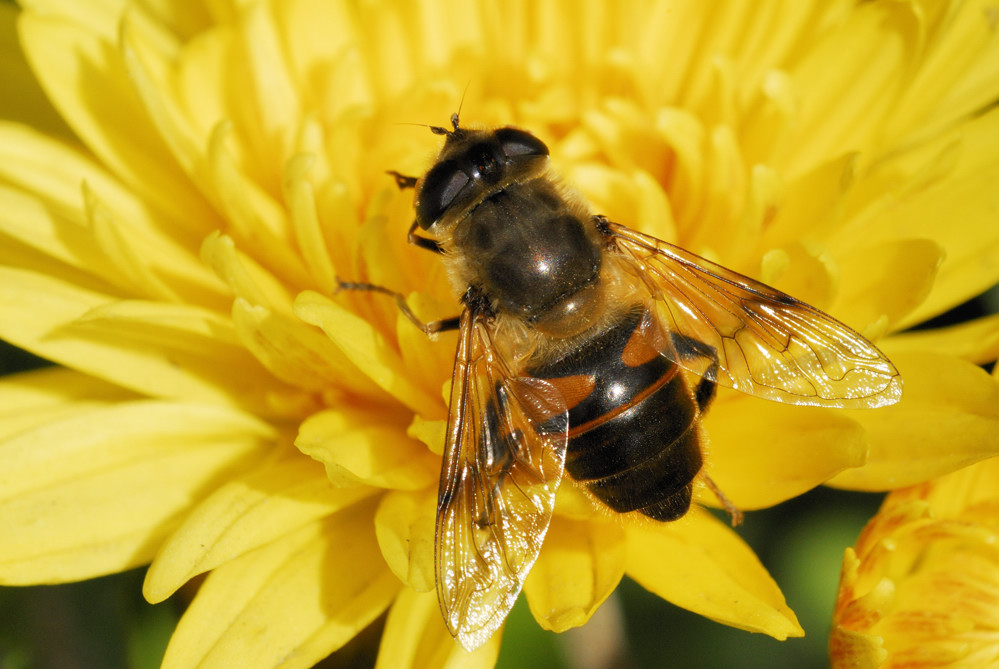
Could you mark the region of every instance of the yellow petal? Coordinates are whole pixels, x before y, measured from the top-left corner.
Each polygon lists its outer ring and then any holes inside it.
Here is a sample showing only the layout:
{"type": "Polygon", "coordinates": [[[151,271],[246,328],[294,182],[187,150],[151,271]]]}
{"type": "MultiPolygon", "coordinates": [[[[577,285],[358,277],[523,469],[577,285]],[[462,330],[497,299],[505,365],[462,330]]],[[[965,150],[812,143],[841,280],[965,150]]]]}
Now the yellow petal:
{"type": "Polygon", "coordinates": [[[885,349],[890,351],[894,355],[898,352],[930,352],[958,357],[981,366],[999,358],[999,315],[992,315],[948,327],[911,331],[894,335],[883,344],[885,349]]]}
{"type": "Polygon", "coordinates": [[[856,547],[845,552],[830,647],[834,667],[873,666],[884,659],[884,667],[982,667],[994,665],[997,655],[995,594],[999,585],[999,555],[996,551],[999,501],[996,484],[999,469],[994,458],[942,478],[892,492],[859,537],[856,547]]]}
{"type": "MultiPolygon", "coordinates": [[[[783,247],[800,244],[817,257],[823,257],[823,265],[830,266],[827,248],[817,248],[815,240],[825,239],[842,225],[841,218],[847,195],[857,178],[857,156],[855,152],[834,154],[804,173],[789,179],[785,187],[785,194],[771,224],[764,229],[761,237],[767,247],[783,247]]],[[[814,306],[825,308],[829,304],[820,302],[814,306]]],[[[833,278],[838,281],[838,271],[833,278]]],[[[795,285],[786,286],[793,290],[795,285]]]]}
{"type": "Polygon", "coordinates": [[[411,490],[423,488],[436,481],[440,464],[439,458],[429,452],[420,443],[406,437],[406,418],[400,414],[396,422],[383,410],[368,411],[358,408],[348,410],[330,409],[311,415],[301,426],[295,444],[304,453],[323,463],[331,480],[338,483],[349,484],[363,483],[371,486],[411,490]]]}
{"type": "Polygon", "coordinates": [[[229,324],[213,312],[195,307],[133,301],[110,304],[112,297],[40,274],[0,267],[0,304],[12,312],[21,314],[19,318],[0,319],[0,337],[42,356],[145,394],[218,404],[243,405],[265,415],[273,412],[267,393],[297,393],[276,381],[238,344],[229,324]]]}
{"type": "Polygon", "coordinates": [[[839,292],[831,310],[840,319],[860,331],[886,315],[892,327],[906,319],[926,298],[933,286],[937,271],[947,253],[936,242],[926,239],[906,239],[857,248],[841,256],[842,278],[839,292]]]}
{"type": "Polygon", "coordinates": [[[794,614],[787,606],[779,589],[748,546],[732,531],[724,526],[705,511],[694,509],[683,519],[674,523],[627,527],[627,574],[644,587],[677,605],[721,623],[754,632],[764,633],[781,640],[804,634],[794,614]]]}
{"type": "Polygon", "coordinates": [[[244,173],[225,145],[230,128],[227,121],[218,123],[211,135],[207,155],[210,184],[216,193],[230,229],[229,234],[264,268],[282,281],[284,285],[298,289],[314,285],[303,268],[301,260],[289,242],[290,226],[285,209],[248,174],[244,173]]]}
{"type": "Polygon", "coordinates": [[[181,36],[189,36],[211,28],[215,22],[222,23],[226,16],[226,12],[229,7],[224,3],[201,3],[177,5],[169,0],[148,0],[137,7],[128,7],[131,12],[140,11],[149,12],[159,25],[162,30],[167,30],[181,36]]]}
{"type": "Polygon", "coordinates": [[[992,187],[999,179],[999,163],[994,148],[999,142],[999,109],[992,109],[962,125],[957,139],[951,135],[920,149],[914,157],[891,161],[883,169],[888,172],[881,181],[875,179],[872,185],[888,192],[880,197],[870,213],[856,219],[857,226],[843,235],[844,239],[880,236],[931,239],[944,249],[945,255],[932,290],[923,303],[902,322],[903,327],[930,317],[985,291],[999,281],[999,226],[995,225],[994,213],[999,207],[999,191],[992,187]],[[896,171],[913,175],[904,188],[899,186],[896,171]]]}
{"type": "Polygon", "coordinates": [[[946,23],[946,29],[938,30],[929,35],[925,58],[915,79],[909,84],[906,96],[895,105],[889,127],[900,136],[913,135],[925,137],[952,123],[990,105],[999,95],[999,44],[995,39],[995,7],[986,0],[976,0],[960,6],[930,4],[921,6],[928,25],[938,21],[946,23]]]}
{"type": "Polygon", "coordinates": [[[465,651],[449,634],[444,624],[435,593],[418,593],[404,588],[395,600],[389,613],[378,654],[376,669],[419,669],[437,667],[445,667],[449,669],[487,669],[495,666],[500,647],[501,634],[496,634],[482,646],[472,652],[465,651]]]}
{"type": "Polygon", "coordinates": [[[68,19],[90,30],[101,34],[108,39],[112,39],[116,36],[117,26],[125,4],[120,0],[102,0],[91,3],[86,7],[72,1],[60,0],[26,0],[20,4],[27,10],[44,15],[68,19]]]}
{"type": "MultiPolygon", "coordinates": [[[[147,365],[163,364],[157,359],[162,358],[178,371],[185,371],[216,393],[236,397],[258,409],[257,413],[267,413],[267,394],[300,394],[298,390],[284,385],[277,381],[241,346],[232,322],[213,311],[189,305],[130,300],[119,300],[94,307],[75,320],[60,327],[57,331],[68,340],[74,338],[79,342],[114,342],[123,356],[144,358],[147,365]]],[[[147,379],[132,379],[132,384],[142,383],[147,394],[171,394],[171,388],[158,377],[147,379]]]]}
{"type": "MultiPolygon", "coordinates": [[[[803,493],[842,471],[863,465],[867,454],[867,440],[862,427],[844,413],[819,408],[790,406],[728,395],[709,411],[702,422],[706,439],[706,468],[712,478],[737,507],[747,509],[768,507],[803,493]]],[[[702,501],[709,504],[717,503],[711,494],[705,494],[702,501]]]]}
{"type": "MultiPolygon", "coordinates": [[[[429,394],[441,397],[436,413],[423,417],[428,419],[437,416],[444,418],[447,414],[447,407],[443,398],[447,397],[441,390],[442,386],[450,380],[454,363],[457,341],[457,332],[444,332],[431,337],[419,329],[397,310],[396,319],[396,329],[403,362],[413,378],[421,381],[429,394]]],[[[430,299],[423,293],[414,293],[407,298],[407,303],[421,319],[425,314],[430,315],[429,320],[452,317],[459,313],[459,305],[453,300],[443,301],[430,299]]]]}
{"type": "Polygon", "coordinates": [[[761,278],[763,282],[777,287],[796,298],[820,309],[828,309],[839,286],[840,270],[839,265],[824,245],[803,241],[796,241],[765,253],[761,263],[761,278]]]}
{"type": "Polygon", "coordinates": [[[24,244],[80,270],[105,279],[125,293],[182,300],[213,306],[223,306],[224,287],[198,259],[196,249],[200,240],[183,233],[178,223],[149,207],[86,155],[33,129],[0,122],[0,177],[12,186],[2,190],[3,203],[0,230],[24,244]]]}
{"type": "Polygon", "coordinates": [[[16,24],[20,11],[13,3],[1,3],[0,8],[0,79],[7,91],[16,91],[17,95],[5,95],[2,114],[5,119],[32,125],[52,135],[71,140],[74,134],[52,106],[39,85],[26,60],[18,37],[16,24]]]}
{"type": "Polygon", "coordinates": [[[303,115],[299,93],[288,69],[286,45],[278,33],[283,27],[273,20],[272,10],[264,5],[253,5],[248,7],[242,18],[240,50],[244,55],[250,85],[244,93],[257,99],[249,103],[260,112],[253,125],[257,135],[256,142],[266,142],[275,146],[263,146],[257,149],[261,156],[274,155],[288,155],[299,120],[303,115]]]}
{"type": "Polygon", "coordinates": [[[413,421],[407,429],[407,436],[419,441],[425,445],[434,454],[441,456],[445,445],[446,420],[442,419],[436,420],[427,420],[415,415],[413,421]]]}
{"type": "Polygon", "coordinates": [[[801,102],[800,114],[795,120],[794,142],[782,142],[780,154],[772,158],[792,173],[815,166],[824,156],[836,155],[862,147],[877,139],[887,115],[891,112],[907,82],[898,72],[904,72],[918,37],[918,25],[915,8],[903,3],[877,3],[857,6],[827,24],[814,43],[786,64],[797,97],[801,102]]]}
{"type": "Polygon", "coordinates": [[[155,603],[163,600],[191,578],[350,505],[372,493],[371,488],[334,488],[316,462],[300,457],[292,457],[280,462],[267,461],[248,473],[235,477],[198,504],[177,530],[171,533],[147,572],[143,592],[148,601],[155,603]]]}
{"type": "Polygon", "coordinates": [[[331,294],[337,289],[336,272],[327,242],[326,234],[321,223],[317,206],[315,188],[307,178],[309,170],[316,158],[310,154],[301,154],[287,163],[283,179],[284,193],[296,239],[308,272],[317,285],[320,293],[331,294]]]}
{"type": "Polygon", "coordinates": [[[436,489],[427,489],[420,492],[394,491],[385,495],[375,516],[376,535],[383,555],[393,573],[413,590],[419,592],[429,592],[435,589],[435,568],[434,543],[437,508],[437,498],[436,489]]]}
{"type": "Polygon", "coordinates": [[[625,569],[625,552],[624,532],[616,522],[600,520],[581,521],[555,516],[546,535],[542,550],[524,585],[524,590],[531,612],[542,628],[560,632],[583,625],[618,585],[625,569]]]}
{"type": "Polygon", "coordinates": [[[114,403],[138,399],[135,394],[125,389],[72,370],[56,367],[50,367],[6,376],[0,382],[0,438],[5,438],[27,429],[114,403]]]}
{"type": "Polygon", "coordinates": [[[243,298],[252,305],[261,305],[285,313],[291,313],[291,292],[271,273],[260,265],[251,257],[239,250],[231,237],[215,231],[205,237],[201,249],[201,257],[205,264],[211,267],[217,276],[227,283],[235,296],[243,298]]]}
{"type": "MultiPolygon", "coordinates": [[[[924,501],[931,506],[933,519],[959,519],[992,526],[999,530],[999,516],[996,512],[996,505],[999,501],[999,458],[990,458],[936,479],[928,483],[892,491],[891,500],[893,504],[908,500],[924,501]]],[[[876,519],[882,517],[893,506],[885,504],[876,519]]],[[[878,521],[880,525],[889,525],[887,529],[878,528],[878,532],[890,531],[890,523],[878,521]]]]}
{"type": "Polygon", "coordinates": [[[311,291],[305,291],[295,299],[295,314],[304,321],[320,327],[343,351],[353,363],[378,385],[418,413],[425,415],[439,415],[439,401],[425,389],[415,384],[397,352],[390,347],[383,336],[366,321],[344,309],[329,299],[311,291]]]}
{"type": "Polygon", "coordinates": [[[318,392],[331,391],[350,394],[372,402],[385,403],[390,400],[387,394],[366,378],[324,334],[294,318],[272,310],[264,306],[252,305],[243,298],[237,298],[233,305],[233,321],[242,341],[250,352],[279,379],[293,386],[318,392]]]}
{"type": "Polygon", "coordinates": [[[878,669],[889,655],[883,646],[883,640],[879,637],[844,629],[837,629],[832,632],[830,639],[830,654],[837,658],[832,663],[833,669],[878,669]],[[843,658],[841,663],[838,658],[843,658]]]}
{"type": "Polygon", "coordinates": [[[0,444],[4,465],[0,475],[0,522],[5,540],[0,545],[0,576],[5,584],[19,584],[68,581],[125,570],[148,562],[167,533],[173,530],[194,503],[220,483],[261,456],[274,436],[270,428],[249,415],[227,409],[139,400],[82,413],[17,434],[0,444]]]}
{"type": "Polygon", "coordinates": [[[204,223],[216,220],[213,212],[182,172],[139,103],[120,57],[110,42],[79,25],[61,18],[24,12],[18,26],[28,60],[50,99],[74,130],[111,171],[145,200],[188,231],[197,226],[204,232],[204,223]],[[89,91],[87,95],[78,95],[81,90],[89,91]]]}
{"type": "Polygon", "coordinates": [[[919,483],[950,472],[999,453],[999,382],[978,367],[957,358],[929,353],[895,353],[888,351],[900,371],[904,385],[902,401],[895,405],[875,410],[847,412],[867,433],[871,447],[865,467],[845,471],[831,480],[830,485],[851,489],[872,491],[891,489],[919,483]]]}
{"type": "Polygon", "coordinates": [[[274,667],[309,667],[344,644],[386,609],[399,588],[399,583],[383,565],[374,536],[370,505],[361,505],[307,526],[217,568],[208,576],[172,637],[162,664],[165,669],[197,667],[227,669],[232,667],[270,669],[274,667]]]}

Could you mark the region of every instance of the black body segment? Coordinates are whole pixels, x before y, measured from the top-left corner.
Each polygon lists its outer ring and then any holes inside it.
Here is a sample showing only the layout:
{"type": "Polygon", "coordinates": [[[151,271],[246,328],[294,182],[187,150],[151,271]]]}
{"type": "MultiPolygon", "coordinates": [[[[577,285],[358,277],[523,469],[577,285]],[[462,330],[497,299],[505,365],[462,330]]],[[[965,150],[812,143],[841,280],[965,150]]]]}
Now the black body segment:
{"type": "Polygon", "coordinates": [[[554,186],[547,181],[538,180],[522,184],[514,184],[493,193],[476,206],[473,216],[465,219],[454,233],[454,244],[473,269],[477,281],[489,288],[489,296],[496,301],[497,309],[531,321],[546,315],[560,303],[597,281],[601,265],[601,250],[588,234],[586,220],[581,220],[567,212],[554,186]]]}
{"type": "Polygon", "coordinates": [[[627,311],[611,328],[590,339],[560,359],[528,367],[527,374],[549,380],[569,398],[570,441],[566,458],[566,471],[615,512],[638,511],[657,520],[673,520],[685,514],[691,502],[692,481],[703,465],[697,429],[698,407],[676,365],[663,355],[655,354],[635,364],[633,350],[649,344],[635,339],[642,337],[643,307],[627,311]]]}

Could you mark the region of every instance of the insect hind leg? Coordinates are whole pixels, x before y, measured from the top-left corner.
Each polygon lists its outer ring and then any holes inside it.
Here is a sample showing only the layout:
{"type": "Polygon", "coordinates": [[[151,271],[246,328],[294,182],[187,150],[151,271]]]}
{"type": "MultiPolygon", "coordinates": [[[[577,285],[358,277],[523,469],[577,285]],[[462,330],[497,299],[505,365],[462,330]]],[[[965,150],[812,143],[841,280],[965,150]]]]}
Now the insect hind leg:
{"type": "Polygon", "coordinates": [[[681,363],[686,368],[698,374],[701,378],[694,390],[694,398],[700,411],[704,412],[715,396],[717,387],[717,376],[719,368],[719,361],[716,349],[703,342],[688,336],[671,332],[671,341],[681,363]]]}

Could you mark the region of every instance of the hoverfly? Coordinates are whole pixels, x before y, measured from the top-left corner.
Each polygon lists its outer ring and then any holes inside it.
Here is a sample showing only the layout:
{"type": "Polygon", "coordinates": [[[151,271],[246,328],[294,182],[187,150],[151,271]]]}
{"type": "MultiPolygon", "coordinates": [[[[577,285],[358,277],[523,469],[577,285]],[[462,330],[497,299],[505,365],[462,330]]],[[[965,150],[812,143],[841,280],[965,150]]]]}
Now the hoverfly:
{"type": "MultiPolygon", "coordinates": [[[[401,188],[415,188],[415,221],[409,231],[409,242],[438,253],[464,306],[460,317],[422,326],[428,332],[459,328],[436,517],[435,562],[438,597],[447,628],[467,650],[480,646],[502,625],[541,549],[564,472],[616,513],[637,512],[660,522],[678,519],[688,511],[702,462],[698,423],[720,385],[762,398],[791,404],[846,408],[874,408],[898,402],[902,392],[900,375],[890,361],[864,337],[828,315],[777,290],[672,245],[592,214],[581,200],[563,188],[549,170],[549,148],[531,133],[512,127],[473,129],[462,127],[454,113],[450,128],[430,127],[446,140],[433,166],[419,179],[392,172],[401,188]]],[[[402,309],[419,324],[398,294],[370,284],[340,284],[344,288],[381,290],[395,295],[402,309]]]]}

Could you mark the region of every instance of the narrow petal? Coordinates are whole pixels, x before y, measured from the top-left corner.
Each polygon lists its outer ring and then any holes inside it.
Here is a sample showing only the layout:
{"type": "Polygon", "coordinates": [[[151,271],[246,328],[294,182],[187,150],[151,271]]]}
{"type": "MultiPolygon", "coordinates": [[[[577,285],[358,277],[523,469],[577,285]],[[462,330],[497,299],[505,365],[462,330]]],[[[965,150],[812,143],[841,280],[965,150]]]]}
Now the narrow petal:
{"type": "Polygon", "coordinates": [[[405,435],[407,420],[400,413],[398,422],[392,424],[384,410],[369,412],[356,408],[349,411],[330,409],[313,414],[302,425],[295,443],[302,452],[323,463],[331,480],[352,485],[358,483],[379,487],[413,490],[427,487],[437,479],[440,460],[421,445],[405,435]]]}
{"type": "Polygon", "coordinates": [[[542,628],[558,632],[583,625],[618,585],[625,569],[625,535],[618,523],[602,520],[578,521],[554,516],[541,552],[524,585],[524,591],[532,613],[542,628]]]}
{"type": "Polygon", "coordinates": [[[312,287],[313,283],[306,273],[301,259],[290,244],[290,223],[285,209],[275,198],[243,171],[225,145],[230,129],[227,120],[216,124],[209,140],[208,155],[208,178],[225,216],[229,232],[242,248],[251,254],[259,264],[281,280],[284,285],[297,289],[312,287]]]}
{"type": "Polygon", "coordinates": [[[260,457],[274,437],[270,428],[247,414],[219,408],[150,401],[136,401],[93,410],[18,433],[0,444],[5,465],[0,475],[0,524],[5,538],[0,547],[0,579],[7,584],[65,582],[124,570],[149,562],[164,537],[178,524],[191,505],[219,484],[260,457]]]}
{"type": "MultiPolygon", "coordinates": [[[[403,363],[414,379],[421,381],[428,394],[442,398],[435,413],[425,415],[424,418],[447,417],[447,408],[444,398],[449,397],[442,389],[451,379],[457,343],[457,332],[444,332],[430,337],[419,329],[396,308],[396,330],[403,363]]],[[[454,300],[433,300],[423,293],[413,293],[407,299],[407,304],[418,317],[434,320],[457,316],[460,312],[460,305],[454,300]]]]}
{"type": "Polygon", "coordinates": [[[281,386],[237,343],[231,326],[213,312],[195,307],[134,301],[111,304],[112,297],[40,274],[0,266],[0,304],[23,315],[17,319],[0,319],[0,337],[46,358],[149,395],[249,407],[265,415],[273,412],[267,393],[298,392],[281,386]]]}
{"type": "Polygon", "coordinates": [[[335,514],[322,522],[313,523],[289,535],[216,568],[205,581],[172,637],[162,665],[165,669],[197,667],[226,669],[235,667],[263,669],[309,667],[348,641],[386,609],[399,588],[399,582],[383,565],[374,536],[370,504],[335,514]]]}
{"type": "MultiPolygon", "coordinates": [[[[720,397],[718,405],[708,412],[703,421],[706,438],[706,468],[712,478],[737,507],[743,509],[765,508],[804,493],[842,471],[863,465],[867,454],[867,439],[861,425],[842,413],[819,408],[789,406],[770,402],[740,398],[725,402],[720,397]]],[[[702,501],[709,504],[717,503],[711,494],[705,494],[702,501]]]]}
{"type": "Polygon", "coordinates": [[[17,35],[17,21],[21,11],[14,3],[1,3],[0,8],[0,79],[7,91],[16,91],[17,95],[5,95],[2,115],[4,119],[31,125],[54,136],[70,140],[74,137],[72,132],[44,94],[29,66],[17,35]]]}
{"type": "Polygon", "coordinates": [[[446,430],[446,419],[427,420],[415,415],[407,430],[407,435],[421,442],[433,453],[439,456],[443,454],[446,430]]]}
{"type": "MultiPolygon", "coordinates": [[[[858,156],[855,152],[837,153],[816,165],[806,172],[789,179],[785,185],[786,191],[783,201],[777,211],[771,224],[763,230],[762,239],[767,247],[783,247],[794,244],[803,244],[814,248],[815,241],[834,234],[842,224],[841,216],[846,196],[856,181],[858,156]]],[[[821,308],[828,308],[829,301],[816,303],[821,308]]],[[[828,254],[827,247],[813,255],[828,254]]],[[[802,297],[809,301],[807,294],[802,297]]],[[[770,277],[763,277],[766,282],[770,277]]]]}
{"type": "Polygon", "coordinates": [[[846,549],[829,647],[834,668],[881,665],[895,669],[906,667],[993,667],[999,654],[999,618],[996,605],[999,591],[999,553],[997,549],[999,460],[992,458],[937,479],[892,492],[858,538],[855,548],[846,549]]]}
{"type": "Polygon", "coordinates": [[[999,453],[999,382],[980,368],[958,358],[930,353],[895,353],[888,347],[889,354],[901,372],[904,386],[902,401],[894,406],[868,411],[849,411],[849,415],[866,431],[871,446],[866,466],[843,472],[830,481],[830,485],[857,490],[879,491],[911,485],[937,477],[999,453]]]}
{"type": "Polygon", "coordinates": [[[886,117],[892,110],[904,88],[905,79],[897,74],[905,69],[918,39],[918,23],[913,6],[902,3],[864,4],[849,12],[822,34],[817,40],[787,65],[797,96],[802,102],[800,117],[796,119],[794,141],[784,143],[778,161],[791,173],[814,166],[822,157],[860,148],[877,138],[886,117]]]}
{"type": "Polygon", "coordinates": [[[779,589],[748,546],[732,531],[704,511],[694,510],[676,523],[627,528],[627,574],[644,587],[677,605],[721,623],[754,632],[764,633],[781,640],[804,634],[794,614],[787,606],[779,589]]]}
{"type": "Polygon", "coordinates": [[[18,432],[110,404],[138,399],[137,395],[123,388],[73,370],[57,367],[48,367],[37,370],[6,376],[0,381],[0,439],[6,438],[18,432]]]}
{"type": "Polygon", "coordinates": [[[861,593],[857,592],[861,563],[852,547],[848,547],[845,552],[840,579],[840,590],[837,597],[836,617],[829,641],[829,652],[837,669],[848,667],[852,669],[877,669],[888,656],[881,637],[870,634],[865,630],[876,621],[890,605],[895,589],[887,579],[883,579],[868,591],[861,593]],[[856,596],[857,601],[851,601],[856,596]]]}
{"type": "Polygon", "coordinates": [[[185,233],[177,221],[171,220],[142,200],[103,169],[89,155],[29,128],[0,122],[0,179],[12,186],[10,193],[5,188],[0,228],[5,234],[71,266],[104,278],[126,293],[154,296],[154,291],[143,285],[152,278],[158,281],[153,287],[175,299],[221,307],[225,287],[199,260],[196,251],[200,238],[185,233]],[[145,270],[137,277],[136,270],[145,270]]]}
{"type": "Polygon", "coordinates": [[[367,322],[339,306],[330,299],[307,290],[295,300],[295,312],[303,321],[320,327],[362,371],[381,387],[422,415],[439,415],[439,398],[429,395],[425,389],[416,385],[397,352],[390,347],[383,336],[367,322]]]}
{"type": "Polygon", "coordinates": [[[312,154],[301,154],[287,163],[283,179],[285,199],[288,207],[290,220],[294,228],[296,240],[309,274],[317,284],[321,293],[331,294],[337,289],[336,271],[333,264],[326,237],[326,232],[321,224],[316,200],[315,187],[307,178],[309,170],[316,161],[312,154]]]}
{"type": "Polygon", "coordinates": [[[193,577],[346,507],[371,494],[373,490],[362,487],[334,488],[316,462],[299,457],[276,462],[269,461],[245,474],[235,477],[198,504],[180,527],[172,533],[158,553],[147,573],[143,591],[147,600],[154,603],[162,601],[193,577]]]}
{"type": "Polygon", "coordinates": [[[215,230],[204,238],[201,249],[201,258],[231,289],[235,296],[243,298],[252,305],[261,305],[285,313],[291,313],[292,292],[285,286],[270,272],[240,250],[232,238],[215,230]]]}
{"type": "Polygon", "coordinates": [[[69,19],[109,39],[115,38],[119,18],[125,7],[125,2],[121,0],[98,0],[85,7],[78,3],[61,0],[25,0],[19,4],[27,10],[40,14],[69,19]]]}
{"type": "Polygon", "coordinates": [[[834,291],[837,267],[824,247],[818,244],[803,242],[796,242],[778,249],[772,249],[763,255],[760,265],[760,279],[765,283],[778,288],[804,302],[821,309],[827,309],[834,291]]]}
{"type": "Polygon", "coordinates": [[[500,647],[501,634],[496,634],[481,647],[470,653],[462,648],[449,634],[443,622],[435,594],[403,589],[390,609],[379,650],[376,669],[421,669],[438,667],[452,669],[490,669],[495,666],[500,647]]]}
{"type": "Polygon", "coordinates": [[[128,186],[161,211],[170,212],[170,218],[189,231],[217,219],[205,201],[184,176],[135,96],[123,63],[113,44],[79,25],[61,18],[24,12],[19,22],[20,33],[29,62],[46,92],[62,115],[91,150],[128,186]],[[52,49],[52,44],[59,44],[62,48],[52,49]]]}
{"type": "MultiPolygon", "coordinates": [[[[226,3],[211,3],[187,5],[178,5],[168,0],[146,0],[141,5],[141,10],[150,14],[163,30],[168,30],[182,37],[196,34],[209,29],[213,26],[213,20],[220,20],[228,8],[226,3]]],[[[130,11],[137,11],[133,6],[130,11]]]]}
{"type": "Polygon", "coordinates": [[[947,251],[930,239],[906,239],[893,242],[886,242],[856,249],[840,257],[840,264],[843,269],[839,292],[830,312],[859,331],[886,316],[892,330],[918,307],[932,290],[938,269],[944,260],[947,251]]]}
{"type": "Polygon", "coordinates": [[[913,135],[924,137],[988,106],[999,96],[999,42],[995,38],[995,7],[986,0],[975,0],[957,5],[927,3],[921,7],[927,24],[934,24],[935,30],[926,35],[925,62],[921,63],[917,77],[909,85],[905,96],[894,106],[888,127],[900,136],[913,135]],[[944,16],[933,16],[938,12],[944,16]]]}
{"type": "Polygon", "coordinates": [[[999,315],[992,315],[948,327],[911,331],[895,335],[884,345],[893,352],[929,352],[958,357],[978,365],[984,365],[999,359],[999,315]]]}
{"type": "Polygon", "coordinates": [[[999,210],[999,190],[992,187],[999,179],[999,157],[994,149],[999,143],[999,109],[994,108],[961,126],[960,134],[951,134],[887,162],[868,178],[864,188],[874,191],[858,201],[872,203],[863,213],[852,216],[849,226],[840,231],[839,238],[853,245],[859,239],[867,239],[872,243],[883,238],[931,239],[944,249],[945,255],[932,290],[924,301],[901,323],[903,327],[936,315],[981,293],[999,282],[999,226],[995,225],[994,211],[999,210]],[[903,182],[898,173],[909,176],[903,182]]]}
{"type": "Polygon", "coordinates": [[[236,298],[232,310],[234,325],[247,349],[276,377],[293,386],[318,392],[333,389],[382,404],[391,403],[391,398],[361,373],[353,363],[321,332],[295,318],[259,305],[252,305],[243,298],[236,298]]]}
{"type": "Polygon", "coordinates": [[[933,481],[930,485],[918,486],[894,492],[893,499],[925,499],[931,506],[936,518],[956,518],[989,525],[999,531],[999,516],[996,512],[996,506],[999,502],[999,459],[993,458],[962,469],[933,481]]]}
{"type": "MultiPolygon", "coordinates": [[[[303,115],[299,93],[290,77],[286,60],[287,56],[279,34],[280,27],[273,19],[271,6],[260,4],[248,8],[243,17],[244,23],[240,32],[242,54],[246,61],[250,82],[244,93],[256,97],[256,102],[248,105],[259,112],[253,120],[251,134],[256,135],[255,142],[272,144],[257,147],[257,163],[266,164],[267,156],[290,155],[294,134],[298,129],[298,121],[303,115]]],[[[271,169],[280,169],[276,164],[271,169]]],[[[275,172],[272,177],[280,177],[275,172]]]]}
{"type": "Polygon", "coordinates": [[[415,592],[429,592],[435,590],[434,542],[437,507],[437,496],[435,488],[419,491],[391,491],[383,497],[375,517],[375,529],[382,555],[395,575],[415,592]]]}

